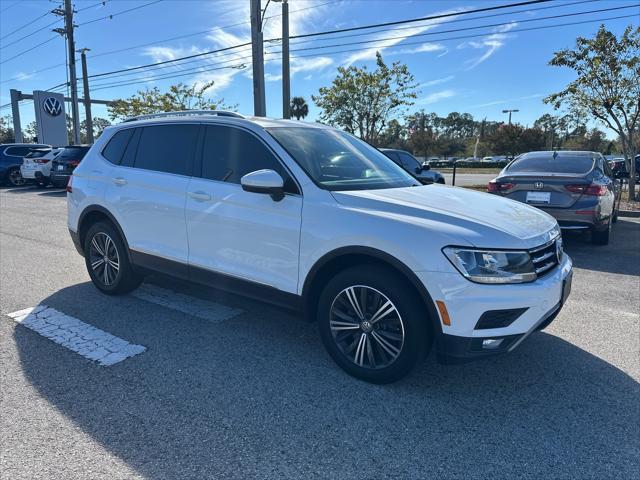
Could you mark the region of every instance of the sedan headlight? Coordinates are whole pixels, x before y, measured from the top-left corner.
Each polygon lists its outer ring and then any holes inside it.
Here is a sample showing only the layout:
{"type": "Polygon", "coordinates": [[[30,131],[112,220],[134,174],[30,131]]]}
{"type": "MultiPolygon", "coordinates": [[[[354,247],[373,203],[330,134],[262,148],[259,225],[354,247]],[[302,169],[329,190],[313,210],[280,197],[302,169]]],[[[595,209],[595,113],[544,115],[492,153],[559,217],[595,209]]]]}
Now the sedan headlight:
{"type": "Polygon", "coordinates": [[[443,252],[460,273],[472,282],[491,284],[522,283],[534,281],[537,277],[530,255],[527,251],[502,251],[470,249],[453,247],[445,247],[443,252]]]}

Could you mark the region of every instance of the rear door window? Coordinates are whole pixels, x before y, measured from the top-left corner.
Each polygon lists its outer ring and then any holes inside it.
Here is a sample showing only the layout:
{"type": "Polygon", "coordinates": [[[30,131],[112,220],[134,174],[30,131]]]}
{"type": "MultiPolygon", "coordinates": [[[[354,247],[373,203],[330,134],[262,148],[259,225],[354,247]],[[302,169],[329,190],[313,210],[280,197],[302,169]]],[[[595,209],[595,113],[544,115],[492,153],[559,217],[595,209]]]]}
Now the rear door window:
{"type": "Polygon", "coordinates": [[[551,153],[545,154],[539,154],[525,154],[514,160],[508,168],[508,173],[539,173],[576,174],[586,174],[594,167],[594,161],[593,157],[585,155],[566,155],[560,154],[555,156],[551,153]]]}
{"type": "Polygon", "coordinates": [[[117,132],[109,141],[105,148],[103,149],[102,154],[108,161],[114,164],[119,165],[122,160],[126,148],[134,132],[135,129],[129,128],[117,132]]]}
{"type": "Polygon", "coordinates": [[[17,146],[15,147],[10,147],[5,150],[5,155],[23,157],[27,155],[31,150],[31,147],[27,147],[17,146]]]}
{"type": "Polygon", "coordinates": [[[137,168],[167,173],[183,175],[189,175],[200,128],[199,124],[170,124],[145,127],[141,129],[142,131],[138,145],[134,166],[137,168]]]}

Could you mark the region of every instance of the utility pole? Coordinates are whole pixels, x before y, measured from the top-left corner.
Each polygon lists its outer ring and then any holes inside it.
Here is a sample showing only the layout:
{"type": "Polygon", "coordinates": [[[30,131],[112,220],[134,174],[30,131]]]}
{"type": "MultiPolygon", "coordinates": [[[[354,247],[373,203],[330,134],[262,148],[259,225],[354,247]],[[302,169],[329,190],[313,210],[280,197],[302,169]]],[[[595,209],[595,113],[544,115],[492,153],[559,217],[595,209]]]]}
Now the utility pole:
{"type": "Polygon", "coordinates": [[[91,50],[87,48],[83,48],[79,50],[81,57],[82,72],[83,84],[83,89],[87,136],[87,143],[94,143],[93,125],[91,107],[91,103],[89,89],[89,84],[86,59],[86,52],[91,50]]]}
{"type": "Polygon", "coordinates": [[[261,0],[250,0],[251,37],[252,41],[253,86],[254,106],[254,115],[261,117],[266,116],[265,85],[264,72],[262,19],[261,0]]]}
{"type": "Polygon", "coordinates": [[[73,140],[75,144],[80,144],[79,111],[78,106],[77,83],[75,53],[74,31],[73,16],[73,8],[71,0],[64,0],[64,9],[57,8],[51,11],[53,14],[64,17],[65,25],[65,29],[55,29],[52,31],[65,35],[67,40],[69,76],[71,93],[71,101],[73,132],[73,140]]]}
{"type": "Polygon", "coordinates": [[[518,109],[506,109],[501,112],[503,113],[509,113],[508,120],[509,125],[511,125],[511,123],[512,113],[516,112],[520,112],[519,111],[518,109]]]}
{"type": "Polygon", "coordinates": [[[285,119],[290,119],[290,66],[289,43],[289,15],[288,2],[287,0],[283,0],[282,5],[282,70],[283,117],[285,119]]]}

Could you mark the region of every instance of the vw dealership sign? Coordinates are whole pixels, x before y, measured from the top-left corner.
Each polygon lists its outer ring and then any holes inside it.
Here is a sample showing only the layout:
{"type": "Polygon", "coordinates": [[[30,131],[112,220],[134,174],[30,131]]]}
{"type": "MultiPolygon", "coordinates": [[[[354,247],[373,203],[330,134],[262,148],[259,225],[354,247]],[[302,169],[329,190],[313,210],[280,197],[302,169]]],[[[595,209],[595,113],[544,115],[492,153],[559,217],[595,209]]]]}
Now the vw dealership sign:
{"type": "Polygon", "coordinates": [[[55,146],[64,146],[68,145],[68,138],[64,102],[64,95],[55,93],[42,91],[33,91],[36,118],[38,142],[48,144],[55,146]]]}

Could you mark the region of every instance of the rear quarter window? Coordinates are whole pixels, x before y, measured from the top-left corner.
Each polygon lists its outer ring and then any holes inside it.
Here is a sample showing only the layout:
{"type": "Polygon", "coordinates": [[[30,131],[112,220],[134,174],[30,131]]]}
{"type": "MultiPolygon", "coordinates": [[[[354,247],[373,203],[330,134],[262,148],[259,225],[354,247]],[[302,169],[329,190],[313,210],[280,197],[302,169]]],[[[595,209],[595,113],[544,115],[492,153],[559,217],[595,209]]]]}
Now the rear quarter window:
{"type": "Polygon", "coordinates": [[[526,154],[514,160],[507,170],[510,173],[540,173],[544,172],[548,173],[569,174],[585,174],[592,170],[594,163],[594,158],[590,156],[573,155],[573,156],[560,154],[555,157],[550,153],[545,155],[535,154],[526,154]]]}
{"type": "Polygon", "coordinates": [[[133,127],[116,132],[106,145],[102,152],[102,156],[108,160],[111,163],[118,165],[121,163],[126,148],[134,132],[133,127]]]}
{"type": "Polygon", "coordinates": [[[10,156],[24,157],[25,156],[31,151],[31,147],[24,147],[18,146],[20,147],[10,147],[6,149],[5,148],[4,154],[10,156]]]}

